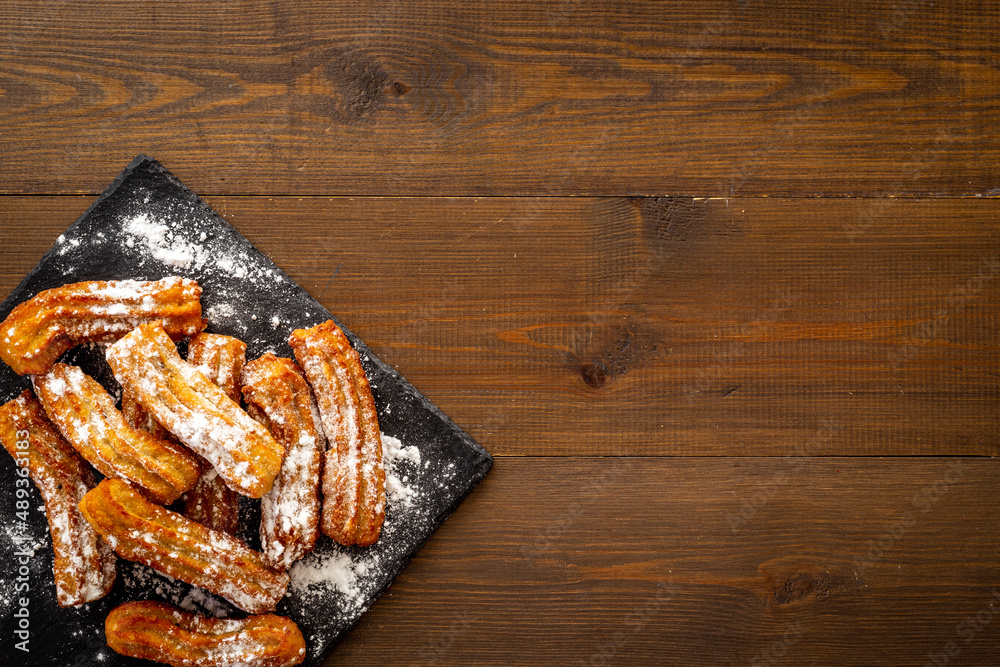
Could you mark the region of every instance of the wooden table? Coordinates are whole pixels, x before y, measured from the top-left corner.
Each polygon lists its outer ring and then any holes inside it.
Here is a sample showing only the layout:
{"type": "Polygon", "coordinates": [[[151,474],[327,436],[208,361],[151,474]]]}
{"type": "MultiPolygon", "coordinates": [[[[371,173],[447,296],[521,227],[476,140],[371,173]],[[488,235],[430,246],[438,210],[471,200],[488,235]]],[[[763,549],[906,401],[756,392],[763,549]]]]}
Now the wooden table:
{"type": "Polygon", "coordinates": [[[921,2],[553,2],[93,2],[5,0],[0,13],[0,291],[4,296],[133,156],[143,151],[159,159],[497,457],[494,469],[331,655],[332,664],[1000,665],[1000,548],[998,538],[1000,323],[1000,17],[996,3],[921,2]]]}

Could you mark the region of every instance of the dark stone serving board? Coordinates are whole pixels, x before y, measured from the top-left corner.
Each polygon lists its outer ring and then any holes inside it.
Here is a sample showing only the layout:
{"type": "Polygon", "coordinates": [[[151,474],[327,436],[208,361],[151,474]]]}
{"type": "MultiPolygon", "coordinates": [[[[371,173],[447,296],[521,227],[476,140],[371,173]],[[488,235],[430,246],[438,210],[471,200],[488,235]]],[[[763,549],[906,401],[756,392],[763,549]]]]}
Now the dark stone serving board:
{"type": "MultiPolygon", "coordinates": [[[[331,319],[332,315],[257,249],[153,159],[139,155],[66,233],[0,306],[0,321],[16,306],[44,289],[85,280],[134,279],[151,280],[173,275],[195,278],[203,288],[202,304],[209,331],[236,336],[248,343],[248,360],[268,351],[292,357],[286,339],[291,330],[331,319]]],[[[309,648],[305,665],[318,665],[492,466],[490,455],[345,327],[348,336],[360,354],[372,388],[383,434],[399,439],[409,457],[396,457],[392,471],[405,489],[389,499],[383,535],[376,546],[342,549],[323,536],[307,563],[339,562],[342,567],[334,572],[340,584],[318,581],[318,566],[301,570],[310,576],[298,577],[293,567],[293,585],[276,612],[290,617],[300,626],[309,648]]],[[[117,605],[130,599],[154,599],[181,604],[196,611],[239,614],[227,602],[157,574],[143,566],[119,559],[119,575],[113,591],[103,599],[77,608],[61,609],[56,603],[52,572],[52,548],[40,495],[30,487],[28,522],[16,519],[14,461],[4,453],[0,461],[0,523],[0,645],[7,665],[129,665],[152,664],[119,656],[104,645],[104,617],[117,605]],[[19,597],[29,597],[29,653],[15,649],[19,597]],[[17,574],[25,560],[28,577],[17,574]]],[[[118,389],[98,346],[85,346],[64,354],[64,359],[80,365],[114,392],[118,389]]],[[[12,399],[29,384],[0,361],[0,403],[12,399]]],[[[242,508],[241,536],[257,549],[257,506],[248,500],[242,508]]]]}

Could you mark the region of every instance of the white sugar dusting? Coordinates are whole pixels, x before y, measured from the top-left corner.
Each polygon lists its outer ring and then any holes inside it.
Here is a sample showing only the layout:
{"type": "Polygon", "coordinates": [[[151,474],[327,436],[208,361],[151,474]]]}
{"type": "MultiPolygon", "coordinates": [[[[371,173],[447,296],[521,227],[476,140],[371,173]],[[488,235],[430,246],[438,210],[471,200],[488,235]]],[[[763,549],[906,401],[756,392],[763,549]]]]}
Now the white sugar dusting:
{"type": "Polygon", "coordinates": [[[362,601],[361,590],[358,584],[358,574],[355,563],[347,553],[320,554],[315,553],[297,562],[289,572],[291,579],[291,588],[298,595],[304,598],[313,595],[324,595],[331,590],[338,591],[346,598],[349,605],[353,607],[362,601]]]}
{"type": "Polygon", "coordinates": [[[207,268],[229,277],[244,280],[254,280],[261,284],[282,283],[284,278],[272,269],[260,266],[258,260],[248,253],[248,249],[230,239],[211,236],[200,230],[192,230],[192,218],[180,211],[155,213],[147,211],[134,214],[123,221],[124,244],[129,248],[145,254],[168,267],[201,273],[207,268]]]}
{"type": "MultiPolygon", "coordinates": [[[[168,209],[154,205],[144,205],[131,210],[121,217],[121,242],[125,250],[139,263],[158,263],[170,272],[198,278],[206,292],[202,302],[204,315],[213,326],[245,341],[253,351],[269,342],[272,331],[293,320],[277,301],[261,297],[289,283],[280,271],[264,262],[251,246],[229,233],[216,231],[213,221],[206,221],[204,211],[197,207],[177,206],[168,209]],[[259,312],[249,314],[242,304],[252,304],[259,312]],[[271,324],[270,330],[258,326],[271,324]]],[[[68,239],[57,247],[61,251],[68,251],[71,243],[68,239]]]]}
{"type": "Polygon", "coordinates": [[[197,613],[207,613],[217,618],[221,618],[226,616],[230,613],[228,607],[202,588],[193,587],[176,605],[187,611],[197,613]]]}
{"type": "Polygon", "coordinates": [[[220,303],[212,306],[208,309],[207,315],[210,321],[217,323],[220,320],[226,320],[237,316],[236,310],[232,304],[224,303],[220,303]]]}
{"type": "MultiPolygon", "coordinates": [[[[378,575],[380,558],[375,552],[365,551],[363,556],[351,556],[347,549],[332,543],[329,548],[318,549],[296,563],[289,571],[291,578],[290,590],[301,600],[320,600],[336,592],[344,597],[347,610],[358,609],[366,600],[368,575],[378,575]]],[[[421,455],[416,446],[405,446],[398,438],[382,434],[383,454],[386,471],[386,488],[388,499],[388,506],[382,531],[383,537],[394,532],[401,526],[413,520],[414,508],[421,497],[419,490],[406,471],[407,469],[420,470],[421,455]]]]}
{"type": "Polygon", "coordinates": [[[381,438],[383,446],[383,454],[388,466],[394,464],[398,461],[408,461],[416,465],[421,464],[421,458],[419,450],[414,446],[403,446],[402,442],[397,438],[383,434],[381,438]]]}
{"type": "Polygon", "coordinates": [[[419,450],[414,446],[404,446],[398,438],[382,434],[383,454],[386,473],[386,492],[390,503],[396,503],[405,507],[412,507],[418,498],[418,492],[416,487],[409,485],[410,480],[409,475],[402,470],[402,464],[407,461],[418,468],[421,461],[419,450]]]}
{"type": "Polygon", "coordinates": [[[123,573],[123,579],[130,598],[138,598],[144,593],[151,591],[178,607],[187,611],[211,616],[219,618],[228,616],[232,611],[232,607],[203,589],[186,584],[146,566],[133,562],[123,573]]]}
{"type": "Polygon", "coordinates": [[[130,236],[125,243],[131,247],[137,242],[142,244],[152,257],[169,266],[176,268],[188,268],[198,260],[199,266],[205,262],[199,256],[199,248],[176,237],[167,225],[152,220],[148,214],[142,213],[129,219],[123,228],[130,236]]]}

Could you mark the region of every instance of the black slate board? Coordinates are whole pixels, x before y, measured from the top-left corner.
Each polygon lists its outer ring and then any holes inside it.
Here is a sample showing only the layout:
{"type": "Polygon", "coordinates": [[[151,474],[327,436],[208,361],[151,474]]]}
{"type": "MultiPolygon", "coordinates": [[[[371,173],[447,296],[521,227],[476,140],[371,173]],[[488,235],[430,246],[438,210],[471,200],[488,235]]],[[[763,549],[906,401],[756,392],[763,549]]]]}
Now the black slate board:
{"type": "MultiPolygon", "coordinates": [[[[286,339],[291,330],[331,319],[332,315],[152,158],[139,155],[63,236],[0,307],[0,321],[18,304],[42,290],[77,281],[104,279],[157,279],[174,274],[197,279],[203,288],[202,309],[209,322],[208,331],[236,336],[248,343],[248,360],[268,351],[292,357],[286,339]]],[[[389,471],[403,489],[390,495],[383,535],[374,547],[345,549],[322,537],[316,551],[303,562],[313,565],[334,561],[344,566],[334,572],[341,584],[319,583],[307,588],[301,582],[318,574],[316,567],[293,570],[293,586],[276,611],[297,621],[308,643],[307,665],[317,665],[381,593],[491,467],[492,457],[389,366],[380,361],[360,339],[344,328],[362,359],[371,384],[383,434],[397,439],[407,456],[396,457],[389,471]]],[[[107,612],[128,599],[154,599],[183,604],[196,611],[239,614],[227,602],[157,574],[144,566],[120,560],[118,580],[106,598],[71,610],[58,608],[52,576],[52,549],[40,495],[30,487],[28,522],[16,521],[14,461],[4,454],[0,461],[0,526],[0,644],[6,665],[140,665],[153,663],[125,658],[105,647],[103,628],[107,612]],[[28,597],[29,654],[15,648],[20,597],[28,597]],[[27,575],[18,570],[26,560],[27,575]]],[[[98,346],[86,346],[66,353],[63,360],[79,364],[114,392],[117,388],[98,346]]],[[[15,397],[29,384],[0,361],[0,403],[15,397]]],[[[247,501],[241,519],[241,535],[257,547],[255,504],[247,501]]]]}

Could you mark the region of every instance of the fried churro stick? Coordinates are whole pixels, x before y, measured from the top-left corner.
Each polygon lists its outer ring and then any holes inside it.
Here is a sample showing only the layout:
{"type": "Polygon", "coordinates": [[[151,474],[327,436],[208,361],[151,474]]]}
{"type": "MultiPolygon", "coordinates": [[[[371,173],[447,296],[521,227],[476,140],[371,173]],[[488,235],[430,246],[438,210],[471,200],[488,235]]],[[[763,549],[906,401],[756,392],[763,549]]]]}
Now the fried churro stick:
{"type": "Polygon", "coordinates": [[[60,355],[75,346],[87,342],[108,342],[117,340],[141,323],[162,320],[169,335],[176,339],[196,334],[204,328],[200,302],[201,289],[194,280],[172,277],[157,281],[93,281],[70,284],[41,292],[33,298],[15,307],[0,327],[0,358],[20,375],[45,373],[60,355]]]}
{"type": "Polygon", "coordinates": [[[121,401],[121,411],[127,423],[134,429],[147,432],[158,438],[168,440],[174,440],[173,436],[154,419],[142,406],[132,392],[123,390],[121,401]]]}
{"type": "MultiPolygon", "coordinates": [[[[232,401],[239,403],[240,397],[239,380],[246,361],[246,344],[233,337],[202,332],[192,338],[189,344],[187,361],[203,373],[207,379],[219,386],[232,401]]],[[[195,487],[181,497],[184,515],[213,529],[234,535],[238,529],[239,517],[239,494],[229,488],[210,463],[202,459],[203,472],[195,487]]]]}
{"type": "Polygon", "coordinates": [[[235,619],[218,619],[184,612],[168,604],[150,601],[124,603],[110,612],[105,623],[107,645],[119,654],[168,664],[174,667],[218,667],[238,664],[244,667],[291,667],[304,661],[306,650],[304,638],[295,623],[288,618],[271,614],[235,619]]]}
{"type": "Polygon", "coordinates": [[[365,546],[375,543],[378,539],[384,518],[385,502],[385,475],[381,440],[376,411],[369,384],[358,355],[340,328],[331,320],[309,329],[297,329],[290,334],[289,342],[314,391],[329,445],[324,464],[322,524],[323,533],[342,544],[365,546]]]}
{"type": "Polygon", "coordinates": [[[246,361],[246,344],[238,339],[230,336],[202,332],[192,338],[188,347],[187,362],[195,366],[210,380],[223,389],[226,395],[236,403],[240,403],[240,377],[246,361]]]}
{"type": "MultiPolygon", "coordinates": [[[[211,465],[202,457],[192,454],[196,459],[201,471],[197,481],[191,489],[181,494],[179,501],[182,505],[185,516],[212,529],[235,535],[238,529],[239,517],[239,494],[228,487],[211,465]]],[[[159,438],[175,442],[175,438],[146,411],[131,392],[122,391],[122,412],[128,424],[136,429],[148,432],[159,438]]]]}
{"type": "Polygon", "coordinates": [[[114,400],[97,381],[87,375],[78,367],[57,363],[46,374],[32,377],[35,390],[50,419],[70,444],[89,462],[106,476],[123,479],[145,490],[157,502],[169,504],[178,498],[182,492],[193,487],[200,473],[198,462],[192,454],[181,446],[130,427],[115,406],[114,400]]]}
{"type": "Polygon", "coordinates": [[[0,441],[18,464],[18,478],[14,484],[19,490],[25,487],[23,470],[27,470],[43,498],[54,551],[54,575],[58,604],[63,608],[97,600],[109,592],[116,578],[116,558],[111,548],[83,517],[78,508],[79,501],[96,483],[91,469],[59,434],[46,417],[42,407],[29,390],[25,390],[20,396],[0,407],[0,441]]]}
{"type": "Polygon", "coordinates": [[[124,389],[133,393],[146,410],[185,445],[209,461],[230,488],[257,499],[269,490],[281,466],[285,450],[270,435],[265,428],[251,418],[219,388],[193,366],[182,360],[159,322],[141,325],[107,349],[107,359],[116,377],[124,389]]]}
{"type": "Polygon", "coordinates": [[[220,595],[244,611],[255,614],[270,611],[284,595],[289,583],[289,576],[268,566],[259,552],[251,550],[236,538],[224,533],[212,530],[177,513],[150,502],[128,484],[116,479],[105,479],[97,487],[86,494],[80,504],[80,509],[86,519],[111,545],[120,557],[142,563],[162,573],[220,595]]]}
{"type": "Polygon", "coordinates": [[[246,365],[242,377],[242,390],[249,414],[267,427],[277,441],[285,445],[287,452],[282,468],[271,490],[261,498],[260,536],[264,557],[277,569],[286,569],[313,549],[317,540],[320,509],[319,487],[321,465],[325,442],[317,408],[308,384],[299,366],[293,361],[268,353],[246,365]]]}
{"type": "Polygon", "coordinates": [[[235,535],[239,527],[239,493],[229,488],[213,467],[206,462],[204,471],[193,488],[181,496],[180,501],[183,515],[214,530],[235,535]]]}

